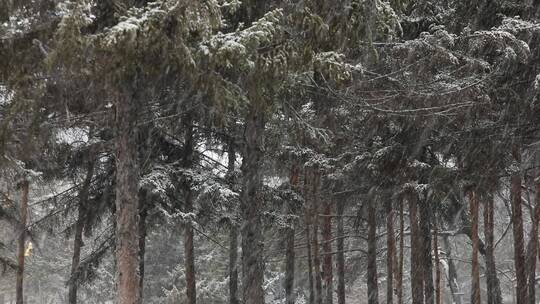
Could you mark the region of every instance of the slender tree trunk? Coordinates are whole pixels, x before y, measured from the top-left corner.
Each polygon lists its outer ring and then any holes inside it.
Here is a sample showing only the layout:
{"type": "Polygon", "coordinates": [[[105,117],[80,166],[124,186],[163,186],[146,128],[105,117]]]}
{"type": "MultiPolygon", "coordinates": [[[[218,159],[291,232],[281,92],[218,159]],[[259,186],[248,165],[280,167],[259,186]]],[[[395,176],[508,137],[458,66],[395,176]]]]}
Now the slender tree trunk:
{"type": "Polygon", "coordinates": [[[399,222],[400,220],[399,236],[400,234],[399,244],[399,259],[396,283],[397,283],[397,304],[403,304],[403,279],[404,257],[404,205],[403,200],[401,197],[400,201],[399,222]]]}
{"type": "MultiPolygon", "coordinates": [[[[78,211],[77,220],[75,226],[75,231],[73,247],[73,252],[70,279],[68,283],[68,304],[77,304],[77,282],[75,279],[79,266],[80,262],[81,247],[83,246],[83,233],[84,223],[88,201],[89,190],[91,185],[94,169],[94,163],[93,159],[88,161],[86,176],[78,195],[79,202],[78,203],[78,211]]],[[[89,157],[93,157],[91,154],[89,157]]]]}
{"type": "MultiPolygon", "coordinates": [[[[536,295],[535,291],[536,287],[536,268],[537,264],[536,260],[538,255],[538,228],[540,220],[540,179],[536,183],[537,193],[536,204],[534,208],[533,215],[533,220],[531,226],[530,238],[527,251],[528,280],[528,296],[529,304],[536,304],[536,295]]],[[[540,174],[537,173],[536,178],[540,178],[540,174]]]]}
{"type": "Polygon", "coordinates": [[[431,209],[431,205],[425,197],[421,202],[421,208],[419,213],[420,217],[421,241],[421,249],[423,253],[422,255],[424,290],[425,304],[433,304],[435,299],[434,294],[433,275],[433,271],[431,238],[431,220],[432,214],[431,209]]]}
{"type": "Polygon", "coordinates": [[[315,172],[313,176],[313,193],[312,208],[313,216],[312,220],[313,230],[312,242],[314,275],[315,287],[315,304],[322,304],[322,285],[321,268],[320,251],[318,238],[319,218],[319,201],[318,197],[319,173],[315,172]]]}
{"type": "Polygon", "coordinates": [[[331,218],[332,202],[328,201],[325,205],[325,209],[324,214],[329,215],[324,218],[322,235],[323,237],[323,248],[324,254],[323,262],[324,284],[325,288],[324,297],[324,304],[333,304],[333,278],[332,255],[332,245],[331,241],[332,237],[332,225],[331,218]]]}
{"type": "Polygon", "coordinates": [[[295,251],[294,249],[295,243],[294,239],[295,235],[295,230],[291,228],[285,233],[287,234],[286,239],[286,259],[285,280],[284,284],[285,286],[286,300],[286,304],[295,304],[294,279],[295,257],[295,251]]]}
{"type": "Polygon", "coordinates": [[[140,304],[139,282],[138,223],[139,214],[138,210],[139,202],[138,194],[139,178],[139,167],[137,155],[137,114],[139,109],[137,97],[133,95],[131,87],[118,99],[116,116],[117,122],[116,169],[116,258],[117,304],[140,304]]]}
{"type": "Polygon", "coordinates": [[[394,220],[394,210],[393,212],[391,201],[388,201],[386,205],[386,215],[387,245],[387,258],[386,262],[387,274],[387,280],[386,284],[387,290],[386,300],[388,304],[393,304],[394,286],[393,287],[394,271],[395,245],[394,220]]]}
{"type": "Polygon", "coordinates": [[[310,232],[312,224],[311,207],[311,203],[310,184],[309,182],[311,178],[309,169],[305,169],[304,186],[304,198],[306,202],[305,213],[306,231],[308,266],[309,295],[309,304],[315,304],[314,278],[313,269],[313,258],[311,244],[311,234],[310,232]]]}
{"type": "Polygon", "coordinates": [[[486,265],[487,299],[487,304],[502,304],[502,298],[499,281],[497,276],[495,260],[494,249],[494,201],[492,195],[488,195],[486,198],[484,208],[484,231],[486,246],[486,265]]]}
{"type": "Polygon", "coordinates": [[[478,257],[479,239],[478,233],[479,211],[479,206],[475,191],[471,189],[468,193],[469,197],[471,220],[472,251],[472,273],[471,300],[471,304],[481,304],[480,299],[481,298],[480,291],[480,278],[478,257]]]}
{"type": "MultiPolygon", "coordinates": [[[[238,228],[237,224],[231,221],[230,233],[229,242],[229,304],[239,304],[238,293],[238,228]]],[[[236,156],[235,145],[231,139],[228,146],[228,169],[227,167],[228,180],[231,187],[234,185],[234,174],[235,168],[236,156]]]]}
{"type": "Polygon", "coordinates": [[[148,211],[146,204],[146,194],[145,192],[140,200],[141,205],[139,211],[139,225],[138,229],[139,235],[139,290],[141,301],[144,299],[143,294],[144,286],[145,264],[146,239],[147,233],[146,222],[148,211]]]}
{"type": "MultiPolygon", "coordinates": [[[[294,304],[295,302],[294,282],[295,268],[295,224],[293,221],[290,228],[286,230],[286,261],[285,282],[286,304],[294,304]]],[[[293,189],[297,190],[298,186],[299,174],[299,170],[298,165],[294,164],[291,170],[290,180],[290,184],[293,189]]],[[[291,202],[288,206],[288,214],[294,215],[294,209],[291,202]]]]}
{"type": "MultiPolygon", "coordinates": [[[[528,303],[527,298],[527,283],[525,259],[524,248],[524,238],[523,229],[521,187],[522,187],[521,177],[521,173],[519,170],[511,175],[511,195],[512,217],[514,248],[514,262],[516,274],[516,289],[517,303],[528,303]]],[[[521,147],[518,145],[514,145],[512,153],[515,161],[520,165],[521,163],[521,147]]]]}
{"type": "Polygon", "coordinates": [[[421,235],[419,226],[417,212],[418,214],[417,205],[417,194],[415,193],[409,195],[409,211],[410,215],[411,237],[411,286],[412,304],[424,304],[423,268],[423,255],[421,235]]]}
{"type": "MultiPolygon", "coordinates": [[[[186,276],[186,294],[187,304],[196,304],[196,285],[195,268],[194,245],[194,234],[191,222],[185,223],[184,242],[184,260],[186,276]]],[[[194,142],[192,119],[189,113],[184,125],[185,130],[184,139],[184,147],[183,164],[184,168],[192,168],[193,164],[194,142]]],[[[186,179],[183,183],[184,198],[185,200],[184,212],[189,213],[193,212],[193,194],[190,181],[186,179]]]]}
{"type": "Polygon", "coordinates": [[[244,304],[264,304],[264,299],[263,283],[264,277],[264,269],[263,252],[264,246],[262,221],[261,217],[262,203],[263,200],[261,196],[260,189],[262,185],[262,176],[261,165],[263,161],[265,121],[265,119],[261,103],[254,98],[250,106],[249,113],[246,118],[246,122],[244,134],[245,146],[244,156],[242,164],[242,169],[243,177],[242,182],[241,207],[243,215],[242,236],[243,286],[244,290],[243,294],[244,304]]]}
{"type": "Polygon", "coordinates": [[[433,217],[434,221],[434,224],[433,247],[435,262],[435,304],[442,304],[441,281],[440,259],[439,256],[438,233],[438,229],[437,218],[436,216],[433,217]]]}
{"type": "Polygon", "coordinates": [[[337,202],[337,216],[338,214],[337,223],[337,257],[336,255],[337,263],[337,293],[337,298],[338,304],[345,304],[345,269],[344,246],[344,223],[343,218],[344,210],[344,206],[343,202],[337,202]]]}
{"type": "Polygon", "coordinates": [[[367,284],[368,300],[368,304],[378,304],[378,287],[377,264],[377,239],[376,232],[377,230],[375,201],[373,200],[368,203],[368,242],[367,265],[367,284]]]}
{"type": "Polygon", "coordinates": [[[239,304],[238,293],[238,270],[237,266],[238,258],[238,228],[236,224],[232,224],[230,228],[229,255],[229,304],[239,304]]]}
{"type": "Polygon", "coordinates": [[[458,293],[460,292],[458,282],[458,277],[456,267],[453,260],[451,246],[447,236],[443,236],[443,242],[447,256],[448,266],[448,285],[450,289],[452,297],[454,303],[461,304],[461,299],[458,293]]]}
{"type": "Polygon", "coordinates": [[[25,258],[26,229],[27,219],[28,205],[29,182],[25,180],[21,184],[21,188],[22,196],[21,194],[20,215],[20,222],[18,242],[18,265],[16,279],[16,304],[24,304],[23,286],[24,282],[25,258]]]}

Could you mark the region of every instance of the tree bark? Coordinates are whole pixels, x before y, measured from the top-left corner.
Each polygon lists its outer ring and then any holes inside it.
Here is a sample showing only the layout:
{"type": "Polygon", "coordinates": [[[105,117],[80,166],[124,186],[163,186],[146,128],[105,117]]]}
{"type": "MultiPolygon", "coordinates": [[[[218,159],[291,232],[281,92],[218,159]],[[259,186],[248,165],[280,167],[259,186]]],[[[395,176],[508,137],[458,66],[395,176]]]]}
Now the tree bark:
{"type": "MultiPolygon", "coordinates": [[[[291,227],[287,229],[286,234],[286,257],[285,282],[286,304],[294,304],[295,302],[294,282],[295,268],[295,223],[291,222],[291,227]]],[[[289,183],[293,189],[297,190],[299,177],[299,169],[296,164],[291,167],[291,173],[289,183]]],[[[294,209],[291,202],[288,206],[288,214],[292,216],[294,213],[294,209]]]]}
{"type": "Polygon", "coordinates": [[[386,238],[387,246],[387,257],[386,261],[387,275],[387,280],[386,284],[387,290],[386,300],[388,304],[393,304],[394,286],[393,287],[394,271],[395,245],[394,220],[394,213],[391,201],[386,202],[386,220],[387,240],[386,238]]]}
{"type": "Polygon", "coordinates": [[[311,208],[311,196],[309,188],[310,188],[310,170],[305,168],[304,181],[304,198],[306,202],[305,205],[305,212],[306,232],[308,264],[308,270],[309,292],[309,304],[315,304],[314,278],[313,269],[313,257],[311,247],[311,234],[310,232],[312,223],[311,208]]]}
{"type": "Polygon", "coordinates": [[[368,304],[378,304],[378,287],[377,264],[377,239],[376,232],[377,230],[375,201],[373,200],[368,203],[368,242],[367,265],[367,284],[368,300],[368,304]]]}
{"type": "Polygon", "coordinates": [[[24,291],[23,291],[25,263],[25,256],[26,234],[26,229],[28,210],[28,204],[29,182],[25,179],[21,184],[21,193],[20,216],[19,234],[18,241],[18,256],[17,254],[18,265],[16,277],[16,304],[24,304],[24,291]]]}
{"type": "Polygon", "coordinates": [[[139,236],[139,290],[141,301],[145,298],[143,297],[145,268],[145,260],[146,242],[147,230],[146,225],[146,221],[148,214],[148,210],[146,204],[146,194],[145,192],[140,200],[141,205],[139,209],[139,224],[138,228],[139,236]]]}
{"type": "MultiPolygon", "coordinates": [[[[239,304],[238,293],[238,228],[237,224],[231,221],[230,233],[229,242],[229,304],[239,304]]],[[[228,181],[232,189],[234,182],[234,177],[236,157],[236,153],[235,146],[233,140],[230,140],[228,147],[228,165],[227,169],[228,181]]]]}
{"type": "Polygon", "coordinates": [[[412,304],[423,304],[424,302],[423,263],[423,255],[421,235],[418,222],[417,197],[416,192],[409,195],[409,210],[410,216],[411,238],[411,286],[412,304]]]}
{"type": "Polygon", "coordinates": [[[229,304],[239,304],[238,293],[238,269],[237,265],[238,261],[238,228],[236,224],[232,224],[230,228],[229,253],[229,304]]]}
{"type": "Polygon", "coordinates": [[[472,248],[472,272],[471,276],[472,281],[471,290],[471,304],[481,304],[480,299],[481,298],[480,291],[480,278],[478,256],[479,244],[478,240],[479,238],[478,233],[479,211],[479,206],[475,191],[470,189],[468,193],[470,206],[471,222],[472,248]]]}
{"type": "Polygon", "coordinates": [[[343,202],[337,202],[337,216],[338,214],[337,223],[337,245],[336,243],[337,251],[337,257],[336,255],[337,263],[336,267],[337,269],[337,298],[338,304],[345,304],[345,269],[344,246],[344,221],[343,223],[344,206],[343,202]]]}
{"type": "Polygon", "coordinates": [[[438,230],[437,217],[435,216],[433,217],[434,221],[433,249],[435,261],[435,304],[442,304],[441,276],[440,263],[439,253],[438,238],[438,230]]]}
{"type": "Polygon", "coordinates": [[[328,201],[325,205],[325,209],[324,214],[328,215],[323,220],[323,229],[322,233],[323,239],[323,249],[324,253],[323,264],[324,284],[325,288],[324,295],[324,304],[333,304],[333,278],[332,255],[332,224],[331,220],[332,208],[332,202],[328,201]]]}
{"type": "MultiPolygon", "coordinates": [[[[530,238],[527,250],[527,255],[528,281],[528,296],[529,304],[536,304],[536,271],[538,251],[538,234],[540,218],[540,180],[536,181],[536,204],[534,208],[532,219],[531,227],[530,238]]],[[[537,169],[536,178],[540,179],[540,170],[537,169]]]]}
{"type": "MultiPolygon", "coordinates": [[[[194,241],[194,234],[191,222],[185,223],[184,240],[184,260],[186,276],[186,294],[187,304],[196,304],[196,281],[195,272],[194,241]]],[[[185,131],[184,136],[184,144],[183,167],[189,170],[193,165],[194,143],[194,138],[192,120],[191,114],[189,114],[184,124],[185,131]]],[[[189,213],[193,212],[193,192],[191,188],[191,182],[186,178],[183,183],[184,198],[185,200],[184,212],[189,213]]]]}
{"type": "Polygon", "coordinates": [[[257,100],[252,100],[246,122],[244,134],[245,146],[244,156],[242,166],[243,177],[242,182],[241,209],[243,214],[242,237],[243,270],[244,274],[243,279],[243,286],[244,290],[243,294],[244,304],[264,304],[264,299],[263,283],[264,277],[264,267],[263,254],[264,244],[263,239],[261,213],[263,200],[260,191],[262,184],[262,178],[261,165],[263,161],[265,121],[264,110],[257,100]]]}
{"type": "MultiPolygon", "coordinates": [[[[75,231],[73,247],[73,252],[70,279],[68,285],[68,304],[77,304],[77,290],[78,286],[76,280],[74,279],[79,268],[81,249],[83,245],[83,233],[84,223],[88,202],[88,197],[94,170],[94,161],[89,159],[87,166],[86,175],[78,195],[79,202],[78,203],[78,211],[77,220],[75,226],[75,231]]],[[[89,157],[93,157],[91,154],[89,157]]]]}
{"type": "Polygon", "coordinates": [[[139,217],[138,209],[139,203],[138,193],[139,179],[139,167],[137,155],[137,124],[138,103],[137,98],[132,96],[131,88],[118,99],[116,116],[117,132],[116,156],[116,258],[117,304],[140,304],[139,281],[138,227],[139,217]]]}
{"type": "Polygon", "coordinates": [[[502,304],[502,297],[499,280],[497,276],[494,251],[494,201],[492,195],[488,195],[484,203],[484,231],[486,247],[486,270],[487,300],[487,304],[502,304]]]}
{"type": "Polygon", "coordinates": [[[312,187],[313,194],[312,199],[312,212],[313,216],[312,221],[313,229],[313,233],[311,241],[312,243],[313,265],[314,271],[315,293],[315,304],[323,304],[322,293],[322,283],[321,268],[320,251],[318,238],[319,218],[319,201],[318,197],[319,173],[315,171],[313,176],[312,187]]]}
{"type": "Polygon", "coordinates": [[[419,213],[420,217],[421,241],[421,249],[423,253],[422,255],[424,290],[424,300],[426,304],[434,304],[434,298],[433,271],[431,237],[431,216],[432,218],[431,206],[429,202],[426,198],[423,198],[421,202],[421,208],[419,213]]]}
{"type": "Polygon", "coordinates": [[[396,289],[397,297],[397,304],[403,304],[403,279],[404,257],[404,207],[403,198],[400,198],[400,203],[399,218],[400,224],[399,233],[400,237],[399,242],[399,258],[397,276],[396,282],[397,286],[397,291],[396,289]]]}
{"type": "Polygon", "coordinates": [[[450,289],[452,297],[454,303],[461,304],[461,298],[458,294],[460,290],[459,290],[457,270],[452,257],[452,252],[450,243],[446,234],[443,238],[443,243],[445,247],[445,251],[447,255],[448,267],[448,285],[450,289]]]}
{"type": "MultiPolygon", "coordinates": [[[[525,259],[524,248],[524,236],[523,229],[521,189],[522,185],[521,178],[521,173],[519,169],[518,171],[513,173],[511,177],[511,195],[512,217],[514,248],[514,263],[516,275],[516,289],[517,303],[528,303],[527,298],[527,283],[525,259]]],[[[515,161],[519,167],[521,163],[521,147],[518,145],[514,145],[512,153],[515,161]]]]}

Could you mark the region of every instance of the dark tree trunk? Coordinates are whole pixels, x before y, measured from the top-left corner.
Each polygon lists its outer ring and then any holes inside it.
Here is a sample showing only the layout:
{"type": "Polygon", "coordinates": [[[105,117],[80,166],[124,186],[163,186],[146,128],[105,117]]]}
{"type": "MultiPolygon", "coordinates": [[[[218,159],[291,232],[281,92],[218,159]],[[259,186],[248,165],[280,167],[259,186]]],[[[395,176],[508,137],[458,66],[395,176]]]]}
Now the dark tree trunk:
{"type": "Polygon", "coordinates": [[[424,302],[423,269],[424,271],[423,262],[423,255],[421,234],[418,222],[417,193],[413,193],[409,195],[409,205],[411,237],[411,286],[412,304],[423,304],[424,302]]]}
{"type": "Polygon", "coordinates": [[[400,208],[399,219],[400,223],[399,234],[400,237],[399,242],[399,258],[397,276],[396,282],[397,286],[397,291],[396,289],[397,297],[397,304],[403,304],[403,279],[404,257],[404,205],[403,200],[404,199],[400,198],[400,208]]]}
{"type": "Polygon", "coordinates": [[[312,216],[313,233],[311,241],[312,243],[313,265],[314,271],[315,293],[315,304],[322,304],[322,285],[321,266],[320,251],[318,238],[319,218],[319,201],[318,197],[319,173],[315,171],[313,176],[312,185],[312,210],[313,218],[312,216]]]}
{"type": "MultiPolygon", "coordinates": [[[[238,293],[238,228],[237,224],[231,221],[230,233],[229,242],[229,304],[239,304],[238,293]]],[[[235,145],[231,139],[228,146],[228,167],[227,169],[228,179],[231,189],[234,184],[234,177],[236,157],[235,145]]]]}
{"type": "Polygon", "coordinates": [[[88,197],[94,170],[94,161],[89,159],[88,163],[86,175],[78,195],[79,202],[78,203],[78,211],[77,220],[75,226],[75,231],[73,247],[73,252],[70,279],[68,285],[68,304],[77,304],[77,283],[75,279],[80,262],[81,249],[83,245],[83,234],[84,222],[86,214],[86,210],[88,207],[88,197]]]}
{"type": "Polygon", "coordinates": [[[484,231],[486,247],[486,256],[485,254],[486,265],[487,304],[502,304],[502,297],[499,280],[497,276],[494,251],[494,201],[492,195],[488,195],[486,198],[484,208],[484,231]]]}
{"type": "Polygon", "coordinates": [[[425,197],[421,202],[421,208],[419,213],[420,217],[421,240],[421,249],[423,252],[422,256],[423,272],[424,290],[425,304],[434,304],[434,298],[433,269],[431,243],[431,230],[432,226],[431,221],[432,214],[431,209],[431,205],[425,197]]]}
{"type": "Polygon", "coordinates": [[[324,214],[327,215],[324,219],[322,231],[323,241],[323,249],[324,253],[323,264],[324,284],[325,288],[324,295],[324,304],[333,304],[333,278],[332,255],[332,227],[331,216],[332,204],[329,200],[325,205],[325,209],[324,214]]]}
{"type": "MultiPolygon", "coordinates": [[[[194,241],[194,232],[191,222],[185,223],[184,242],[184,260],[186,276],[186,294],[187,304],[196,304],[196,281],[195,272],[194,241]]],[[[192,118],[189,113],[184,124],[185,131],[184,136],[184,144],[183,167],[188,169],[193,167],[194,141],[194,136],[193,131],[192,118]]],[[[193,210],[193,193],[191,187],[191,182],[186,178],[183,183],[184,198],[185,202],[184,211],[186,213],[191,213],[193,210]]]]}
{"type": "MultiPolygon", "coordinates": [[[[295,224],[293,221],[290,228],[286,232],[286,259],[285,280],[284,284],[286,296],[286,304],[294,304],[295,302],[294,282],[295,268],[295,224]]],[[[293,189],[297,190],[298,186],[299,174],[299,169],[297,165],[293,165],[291,171],[290,180],[290,184],[293,189]]],[[[288,206],[288,214],[294,215],[294,209],[291,202],[288,206]]]]}
{"type": "Polygon", "coordinates": [[[378,304],[378,286],[377,263],[377,239],[376,232],[377,230],[375,201],[373,200],[368,203],[368,242],[367,265],[367,284],[368,300],[368,304],[378,304]]]}
{"type": "Polygon", "coordinates": [[[309,304],[315,304],[314,278],[313,269],[313,257],[311,245],[311,227],[312,223],[311,208],[311,203],[310,182],[310,170],[305,168],[304,179],[304,198],[306,202],[305,205],[305,213],[306,231],[306,235],[308,263],[308,270],[309,292],[309,304]]]}
{"type": "Polygon", "coordinates": [[[140,200],[141,205],[139,209],[139,225],[138,229],[139,235],[139,290],[141,301],[143,300],[144,281],[145,267],[146,238],[147,234],[146,221],[148,213],[148,208],[146,204],[146,193],[143,193],[142,197],[140,200]]]}
{"type": "Polygon", "coordinates": [[[458,277],[456,267],[453,260],[451,246],[447,236],[443,236],[443,242],[447,256],[448,266],[448,285],[450,289],[452,297],[454,303],[461,304],[461,299],[458,293],[460,292],[458,284],[458,277]]]}
{"type": "Polygon", "coordinates": [[[481,298],[480,291],[480,278],[478,257],[479,243],[478,229],[479,215],[479,206],[475,191],[471,189],[468,193],[469,197],[470,210],[471,218],[472,254],[472,271],[471,278],[472,282],[471,289],[471,304],[481,304],[480,299],[481,298]]]}
{"type": "Polygon", "coordinates": [[[261,212],[262,208],[262,199],[260,191],[262,184],[262,178],[261,165],[263,160],[265,121],[264,113],[261,105],[256,100],[252,100],[246,122],[244,134],[245,146],[244,156],[242,164],[242,169],[243,177],[242,182],[241,207],[243,215],[242,236],[243,286],[244,290],[243,294],[244,304],[264,304],[264,298],[263,283],[264,277],[264,267],[263,254],[264,244],[263,240],[261,212]]]}
{"type": "Polygon", "coordinates": [[[238,228],[236,224],[232,224],[230,228],[229,253],[229,304],[239,304],[238,293],[238,266],[237,268],[238,260],[238,228]]]}
{"type": "Polygon", "coordinates": [[[295,244],[294,237],[295,239],[295,230],[291,228],[292,229],[288,229],[286,239],[286,259],[285,280],[284,284],[285,286],[286,300],[286,304],[294,304],[295,302],[294,282],[295,258],[295,252],[294,248],[295,244]]]}
{"type": "Polygon", "coordinates": [[[116,256],[117,304],[140,304],[139,282],[138,225],[139,214],[138,210],[139,202],[138,194],[139,178],[139,167],[137,155],[137,125],[138,102],[137,97],[132,95],[132,89],[130,88],[118,99],[116,116],[117,124],[116,163],[116,256]]]}
{"type": "MultiPolygon", "coordinates": [[[[511,177],[511,195],[512,217],[514,248],[514,263],[516,274],[516,289],[517,303],[528,303],[527,298],[527,283],[525,259],[524,246],[524,238],[523,229],[521,189],[522,185],[521,178],[521,172],[517,171],[511,177]]],[[[519,164],[521,164],[521,149],[519,145],[514,145],[512,153],[515,161],[519,164]]]]}
{"type": "Polygon", "coordinates": [[[437,217],[435,216],[432,218],[434,219],[434,223],[433,248],[435,263],[435,304],[442,304],[441,275],[438,240],[438,230],[437,217]]]}
{"type": "Polygon", "coordinates": [[[28,204],[29,182],[25,179],[21,184],[21,192],[20,215],[20,220],[18,242],[18,252],[17,257],[18,265],[16,277],[16,304],[24,304],[24,297],[23,293],[25,262],[25,253],[26,233],[26,229],[28,208],[28,204]]]}
{"type": "Polygon", "coordinates": [[[337,269],[337,298],[338,304],[345,304],[345,269],[344,246],[344,234],[345,236],[344,227],[344,223],[343,219],[344,211],[344,203],[340,201],[341,202],[337,202],[337,245],[337,257],[336,255],[337,263],[336,267],[337,269]]]}
{"type": "MultiPolygon", "coordinates": [[[[540,219],[540,180],[536,182],[537,193],[536,204],[534,208],[531,226],[530,238],[527,250],[527,255],[528,281],[528,296],[529,304],[536,304],[536,295],[535,291],[536,287],[536,271],[538,251],[538,230],[540,219]]],[[[536,178],[540,178],[538,173],[536,178]]]]}
{"type": "Polygon", "coordinates": [[[386,202],[386,228],[387,232],[386,236],[387,254],[386,266],[387,270],[387,280],[386,284],[387,290],[386,300],[388,304],[393,304],[394,287],[393,284],[394,274],[395,244],[394,221],[394,210],[393,212],[391,201],[386,202]]]}

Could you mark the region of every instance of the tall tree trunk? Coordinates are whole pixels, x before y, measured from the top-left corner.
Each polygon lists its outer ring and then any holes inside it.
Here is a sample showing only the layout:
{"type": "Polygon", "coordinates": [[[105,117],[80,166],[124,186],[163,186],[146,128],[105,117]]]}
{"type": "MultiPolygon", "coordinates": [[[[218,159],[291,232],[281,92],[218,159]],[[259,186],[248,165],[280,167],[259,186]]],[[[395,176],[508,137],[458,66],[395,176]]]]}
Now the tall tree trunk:
{"type": "MultiPolygon", "coordinates": [[[[186,276],[186,292],[187,304],[196,304],[196,285],[195,268],[194,245],[193,241],[194,239],[194,233],[192,223],[190,222],[185,224],[184,241],[184,260],[186,276]]],[[[193,165],[194,141],[193,127],[191,114],[189,114],[184,124],[185,131],[184,136],[184,144],[183,167],[189,170],[193,165]]],[[[184,211],[186,213],[191,213],[193,210],[193,193],[191,187],[191,182],[186,178],[183,183],[183,189],[185,202],[184,211]]]]}
{"type": "Polygon", "coordinates": [[[438,227],[437,218],[435,215],[433,218],[434,222],[433,249],[435,261],[435,304],[442,304],[441,281],[441,277],[440,260],[439,256],[438,233],[438,227]]]}
{"type": "Polygon", "coordinates": [[[478,258],[479,242],[478,230],[479,214],[479,206],[475,191],[470,189],[468,193],[470,206],[471,222],[472,250],[472,272],[471,299],[471,304],[481,304],[480,299],[481,298],[480,291],[480,278],[478,258]]]}
{"type": "Polygon", "coordinates": [[[378,304],[378,287],[377,264],[377,239],[376,232],[377,230],[375,200],[368,202],[368,242],[367,265],[367,284],[368,300],[368,304],[378,304]]]}
{"type": "Polygon", "coordinates": [[[147,231],[146,222],[148,214],[148,207],[146,204],[147,202],[146,193],[144,190],[141,199],[140,197],[140,202],[141,206],[139,208],[139,224],[138,228],[139,236],[139,290],[141,301],[145,298],[143,297],[145,268],[145,261],[146,241],[147,231]]]}
{"type": "Polygon", "coordinates": [[[394,286],[393,287],[394,272],[395,244],[394,221],[394,212],[392,208],[392,204],[390,200],[386,204],[386,228],[387,232],[386,236],[387,246],[387,258],[386,262],[387,274],[387,279],[386,283],[387,291],[386,300],[388,304],[393,304],[394,286]]]}
{"type": "MultiPolygon", "coordinates": [[[[527,298],[527,282],[524,249],[524,238],[523,229],[521,187],[522,187],[521,176],[520,169],[511,176],[511,195],[512,217],[514,248],[514,263],[516,275],[516,289],[517,303],[528,303],[527,298]]],[[[521,164],[521,148],[519,144],[515,144],[513,148],[512,153],[515,161],[517,162],[518,166],[521,164]]]]}
{"type": "Polygon", "coordinates": [[[26,229],[28,209],[28,204],[29,182],[27,181],[25,176],[25,180],[21,184],[21,190],[20,217],[19,233],[18,242],[18,265],[16,279],[16,304],[24,304],[23,286],[24,282],[25,258],[26,229]]]}
{"type": "MultiPolygon", "coordinates": [[[[295,224],[293,221],[290,228],[286,232],[286,258],[285,281],[284,285],[286,296],[286,304],[294,304],[295,302],[294,282],[295,268],[295,224]]],[[[295,164],[291,167],[290,184],[293,189],[297,190],[298,186],[299,176],[299,167],[295,164]]],[[[292,205],[292,201],[288,205],[288,215],[294,215],[294,208],[292,205]]]]}
{"type": "Polygon", "coordinates": [[[242,236],[243,286],[244,290],[243,294],[244,304],[264,304],[264,299],[263,283],[264,277],[264,268],[263,253],[264,245],[261,214],[263,200],[261,196],[260,189],[262,185],[262,178],[261,165],[263,161],[265,121],[264,112],[262,108],[261,102],[254,99],[250,106],[249,113],[246,118],[246,122],[244,134],[245,146],[244,156],[242,164],[242,172],[243,176],[242,183],[241,208],[243,215],[242,236]]]}
{"type": "Polygon", "coordinates": [[[133,94],[133,88],[129,87],[119,98],[117,104],[116,122],[117,126],[116,161],[116,258],[117,304],[140,304],[139,282],[138,225],[139,214],[138,210],[139,202],[138,194],[139,178],[139,167],[137,155],[137,129],[138,97],[133,94]]]}
{"type": "MultiPolygon", "coordinates": [[[[86,175],[78,195],[78,211],[77,220],[75,226],[75,231],[73,247],[73,252],[70,279],[68,285],[68,304],[77,304],[77,283],[75,279],[79,266],[80,262],[81,247],[83,246],[83,234],[84,222],[88,205],[88,197],[94,171],[94,161],[92,159],[88,161],[86,175]]],[[[93,158],[93,154],[88,156],[93,158]]]]}
{"type": "Polygon", "coordinates": [[[295,230],[290,227],[286,233],[286,259],[285,280],[284,284],[286,296],[286,304],[294,304],[295,302],[294,282],[295,258],[295,248],[294,250],[295,242],[294,240],[295,236],[295,230]]]}
{"type": "MultiPolygon", "coordinates": [[[[536,304],[536,295],[535,291],[536,287],[536,271],[538,251],[538,228],[540,220],[540,179],[536,183],[537,192],[536,203],[534,209],[533,216],[531,226],[530,238],[527,250],[527,254],[528,282],[528,296],[529,304],[536,304]]],[[[535,175],[538,180],[540,177],[540,172],[535,175]]],[[[536,171],[540,171],[537,169],[536,171]]]]}
{"type": "Polygon", "coordinates": [[[233,223],[230,228],[229,253],[229,304],[239,304],[238,293],[238,269],[237,265],[238,261],[238,229],[237,225],[233,223]]]}
{"type": "Polygon", "coordinates": [[[312,224],[311,207],[311,203],[310,182],[311,179],[310,174],[310,170],[306,168],[304,175],[304,198],[306,202],[305,205],[305,213],[306,231],[307,253],[308,271],[309,293],[309,304],[315,304],[314,278],[313,269],[313,258],[311,244],[311,232],[310,234],[312,224]]]}
{"type": "Polygon", "coordinates": [[[409,210],[410,216],[411,238],[411,286],[412,304],[424,304],[423,268],[423,255],[421,234],[418,222],[417,193],[413,193],[409,195],[409,210]]]}
{"type": "Polygon", "coordinates": [[[423,198],[421,202],[421,208],[419,213],[420,217],[421,241],[421,249],[423,253],[422,255],[424,290],[425,294],[424,295],[426,304],[433,304],[434,302],[433,268],[432,258],[431,239],[431,220],[432,214],[431,209],[431,205],[427,199],[428,198],[423,198]]]}
{"type": "Polygon", "coordinates": [[[336,255],[337,263],[336,267],[337,269],[337,298],[338,304],[345,304],[345,269],[344,246],[344,235],[345,235],[343,218],[344,212],[344,203],[340,200],[337,204],[337,242],[336,246],[337,252],[337,257],[336,255]]]}
{"type": "Polygon", "coordinates": [[[443,238],[443,242],[445,250],[447,256],[448,268],[448,285],[450,289],[452,297],[454,303],[461,304],[461,298],[459,294],[460,290],[459,290],[457,270],[452,256],[452,252],[450,243],[446,234],[443,238]]]}
{"type": "Polygon", "coordinates": [[[399,219],[400,223],[399,232],[400,239],[399,240],[399,258],[397,276],[396,282],[397,286],[397,291],[396,289],[397,297],[397,304],[403,304],[403,279],[404,257],[404,207],[403,198],[400,198],[400,202],[399,219]]]}
{"type": "Polygon", "coordinates": [[[315,170],[313,177],[312,186],[313,193],[312,202],[312,209],[313,215],[312,222],[313,228],[312,243],[312,247],[314,275],[315,287],[315,304],[322,304],[322,285],[321,268],[320,251],[318,238],[319,218],[319,201],[318,197],[319,173],[315,170]]]}
{"type": "MultiPolygon", "coordinates": [[[[239,304],[238,293],[238,228],[237,224],[232,221],[231,222],[229,241],[229,304],[239,304]]],[[[228,165],[227,169],[228,181],[232,189],[234,182],[234,177],[236,157],[236,153],[235,146],[233,140],[230,140],[228,147],[228,165]]]]}
{"type": "Polygon", "coordinates": [[[325,288],[324,297],[324,304],[333,304],[333,278],[332,255],[332,225],[331,218],[332,202],[328,201],[325,205],[325,209],[324,214],[328,216],[324,217],[322,234],[323,238],[323,249],[324,253],[323,264],[324,284],[325,288]]]}
{"type": "Polygon", "coordinates": [[[489,193],[484,202],[484,231],[486,246],[486,271],[487,293],[487,304],[502,304],[502,296],[500,288],[500,284],[497,276],[494,251],[494,200],[492,195],[489,193]]]}

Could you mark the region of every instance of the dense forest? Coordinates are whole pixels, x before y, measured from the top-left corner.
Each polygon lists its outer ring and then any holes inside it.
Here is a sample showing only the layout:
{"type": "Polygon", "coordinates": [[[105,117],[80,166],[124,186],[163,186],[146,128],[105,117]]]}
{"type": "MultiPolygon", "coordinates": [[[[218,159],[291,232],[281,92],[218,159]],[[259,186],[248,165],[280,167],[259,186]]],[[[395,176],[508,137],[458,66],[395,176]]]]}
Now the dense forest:
{"type": "Polygon", "coordinates": [[[537,303],[540,265],[540,0],[129,0],[0,0],[0,303],[169,304],[334,304],[357,303],[468,304],[537,303]]]}

